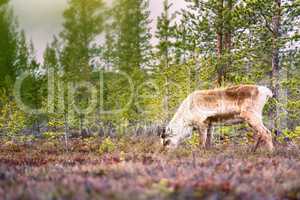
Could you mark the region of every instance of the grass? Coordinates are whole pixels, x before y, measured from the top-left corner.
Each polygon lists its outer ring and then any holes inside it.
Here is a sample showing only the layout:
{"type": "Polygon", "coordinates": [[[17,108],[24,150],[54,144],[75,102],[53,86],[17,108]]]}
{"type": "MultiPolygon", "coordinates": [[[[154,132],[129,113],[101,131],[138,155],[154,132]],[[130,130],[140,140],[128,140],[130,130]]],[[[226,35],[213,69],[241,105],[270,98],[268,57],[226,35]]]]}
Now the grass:
{"type": "Polygon", "coordinates": [[[249,145],[219,144],[209,150],[201,150],[194,147],[182,147],[173,152],[165,152],[161,147],[157,138],[148,138],[141,137],[137,138],[103,139],[100,138],[76,139],[69,140],[67,150],[64,142],[58,139],[48,140],[38,140],[30,144],[14,142],[0,142],[1,147],[0,156],[0,199],[145,199],[274,199],[300,199],[300,151],[298,147],[290,148],[283,146],[278,147],[274,153],[261,152],[251,153],[249,145]]]}

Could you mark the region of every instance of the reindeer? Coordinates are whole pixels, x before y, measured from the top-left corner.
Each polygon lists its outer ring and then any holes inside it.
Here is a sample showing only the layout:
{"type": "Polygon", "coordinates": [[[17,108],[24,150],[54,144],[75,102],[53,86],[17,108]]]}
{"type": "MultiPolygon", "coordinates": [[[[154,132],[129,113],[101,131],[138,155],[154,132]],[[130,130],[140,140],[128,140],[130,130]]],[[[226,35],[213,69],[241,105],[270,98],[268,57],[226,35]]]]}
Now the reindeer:
{"type": "Polygon", "coordinates": [[[263,125],[262,114],[264,106],[269,98],[273,96],[272,91],[266,87],[253,85],[240,85],[223,89],[205,90],[196,91],[191,94],[182,102],[174,116],[165,129],[160,135],[162,140],[162,144],[166,147],[175,148],[186,138],[192,134],[193,129],[198,130],[202,143],[202,147],[207,147],[211,145],[213,134],[213,126],[217,123],[233,124],[247,122],[251,128],[255,131],[254,138],[258,138],[255,150],[259,144],[263,144],[267,150],[272,151],[273,147],[271,132],[263,125]]]}

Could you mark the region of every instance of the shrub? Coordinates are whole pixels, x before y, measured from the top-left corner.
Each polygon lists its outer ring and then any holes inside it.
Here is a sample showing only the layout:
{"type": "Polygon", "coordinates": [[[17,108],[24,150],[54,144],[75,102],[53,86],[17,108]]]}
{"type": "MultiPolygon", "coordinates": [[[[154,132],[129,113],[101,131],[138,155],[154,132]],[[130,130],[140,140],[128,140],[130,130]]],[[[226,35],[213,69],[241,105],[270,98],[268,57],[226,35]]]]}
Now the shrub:
{"type": "Polygon", "coordinates": [[[23,136],[19,136],[17,139],[19,142],[24,143],[31,143],[35,141],[36,141],[36,137],[33,135],[21,135],[23,136]]]}
{"type": "Polygon", "coordinates": [[[193,133],[191,138],[188,140],[187,139],[187,144],[191,146],[193,148],[197,148],[198,147],[200,143],[199,134],[193,133]]]}
{"type": "Polygon", "coordinates": [[[45,132],[41,135],[46,139],[53,140],[58,139],[64,136],[64,133],[62,132],[45,132]]]}
{"type": "Polygon", "coordinates": [[[25,114],[18,108],[16,103],[12,101],[12,102],[4,104],[1,108],[0,111],[0,132],[2,132],[7,136],[16,136],[21,130],[25,128],[25,124],[26,118],[25,114]]]}
{"type": "Polygon", "coordinates": [[[112,140],[108,137],[109,138],[104,139],[99,148],[99,151],[98,151],[100,155],[104,154],[105,153],[109,153],[113,152],[116,148],[116,147],[112,140]]]}
{"type": "Polygon", "coordinates": [[[291,139],[292,140],[296,139],[300,137],[300,126],[299,126],[297,127],[296,127],[294,131],[286,130],[284,130],[282,135],[279,137],[279,141],[281,141],[281,142],[285,140],[287,138],[291,139]]]}

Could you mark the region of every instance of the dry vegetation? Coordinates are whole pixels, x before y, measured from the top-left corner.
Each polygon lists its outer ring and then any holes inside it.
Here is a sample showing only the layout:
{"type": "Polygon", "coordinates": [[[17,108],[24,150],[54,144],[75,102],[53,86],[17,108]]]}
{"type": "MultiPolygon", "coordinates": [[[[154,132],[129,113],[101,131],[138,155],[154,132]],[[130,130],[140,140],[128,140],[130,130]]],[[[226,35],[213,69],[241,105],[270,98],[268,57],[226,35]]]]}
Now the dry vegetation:
{"type": "Polygon", "coordinates": [[[98,138],[78,139],[69,140],[67,151],[64,142],[56,139],[49,141],[41,140],[31,143],[1,142],[0,165],[0,199],[131,199],[255,199],[300,199],[300,152],[298,147],[290,148],[283,146],[277,148],[276,152],[271,154],[264,152],[251,153],[248,146],[229,144],[218,145],[209,150],[201,150],[187,146],[181,148],[174,152],[163,152],[156,138],[141,138],[102,139],[98,138]]]}

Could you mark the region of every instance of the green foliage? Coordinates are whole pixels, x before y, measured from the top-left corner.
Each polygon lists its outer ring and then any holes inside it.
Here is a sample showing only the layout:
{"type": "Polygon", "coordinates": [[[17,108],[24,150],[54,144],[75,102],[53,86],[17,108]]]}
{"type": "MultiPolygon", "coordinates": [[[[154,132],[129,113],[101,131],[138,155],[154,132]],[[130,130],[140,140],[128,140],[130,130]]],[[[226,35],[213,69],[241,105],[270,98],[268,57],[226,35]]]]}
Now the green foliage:
{"type": "Polygon", "coordinates": [[[54,140],[59,139],[63,137],[64,137],[64,133],[60,132],[44,132],[42,135],[42,137],[48,140],[54,140]]]}
{"type": "Polygon", "coordinates": [[[114,18],[113,18],[116,30],[117,38],[116,56],[118,61],[117,64],[117,68],[125,72],[130,73],[131,77],[141,79],[141,74],[140,70],[148,65],[150,61],[151,51],[150,41],[151,37],[149,26],[150,22],[149,1],[147,0],[120,0],[114,5],[113,12],[114,18]]]}
{"type": "Polygon", "coordinates": [[[294,135],[295,133],[295,137],[300,137],[300,126],[298,126],[295,128],[294,135]]]}
{"type": "Polygon", "coordinates": [[[29,144],[34,142],[38,140],[37,139],[34,135],[22,135],[16,138],[19,143],[24,144],[30,143],[29,144]]]}
{"type": "Polygon", "coordinates": [[[14,82],[17,76],[16,61],[18,58],[18,36],[17,29],[14,16],[11,7],[5,0],[0,6],[0,75],[1,73],[0,80],[0,87],[9,90],[14,82]]]}
{"type": "Polygon", "coordinates": [[[106,33],[107,39],[105,46],[107,48],[112,47],[112,44],[115,44],[112,49],[104,50],[105,56],[105,64],[109,64],[103,68],[112,70],[115,72],[120,70],[122,78],[111,80],[114,92],[112,93],[105,93],[105,99],[113,99],[112,103],[117,101],[118,105],[110,108],[110,110],[117,110],[121,108],[123,109],[121,113],[115,115],[115,119],[124,119],[124,120],[134,124],[138,123],[144,114],[145,103],[139,99],[143,94],[140,93],[140,88],[148,81],[149,73],[152,69],[152,49],[150,43],[151,35],[149,25],[150,23],[149,0],[123,0],[119,1],[115,1],[111,11],[112,17],[109,32],[106,33]],[[132,82],[127,82],[129,77],[132,82]],[[125,108],[124,105],[128,105],[125,108]]]}
{"type": "Polygon", "coordinates": [[[5,104],[1,106],[0,113],[0,133],[1,133],[5,136],[16,136],[21,130],[25,128],[26,122],[26,116],[18,107],[16,103],[16,102],[6,99],[6,101],[5,102],[5,97],[2,97],[2,103],[4,103],[5,104]]]}
{"type": "Polygon", "coordinates": [[[193,133],[190,139],[188,141],[187,139],[187,144],[191,146],[193,148],[199,148],[200,143],[201,141],[200,142],[200,137],[198,133],[193,133]]]}
{"type": "Polygon", "coordinates": [[[104,16],[104,4],[102,0],[93,0],[89,1],[79,0],[71,0],[63,14],[64,20],[63,29],[59,36],[54,38],[53,42],[49,45],[48,45],[44,54],[44,68],[48,73],[52,73],[52,94],[47,93],[52,97],[51,102],[46,102],[51,109],[49,110],[48,121],[53,124],[55,129],[62,124],[62,122],[67,133],[71,127],[80,128],[81,134],[86,124],[92,124],[90,123],[86,123],[86,118],[91,116],[86,116],[83,112],[87,107],[91,100],[91,94],[89,93],[87,84],[92,84],[93,67],[91,62],[93,58],[97,56],[98,51],[96,49],[96,38],[103,32],[104,16]]]}
{"type": "Polygon", "coordinates": [[[63,125],[63,121],[58,120],[60,119],[55,119],[55,117],[53,116],[49,118],[52,120],[48,121],[48,127],[51,128],[56,129],[58,127],[62,127],[63,125]]]}
{"type": "Polygon", "coordinates": [[[169,195],[174,192],[174,189],[169,186],[170,185],[168,180],[166,179],[159,179],[161,180],[157,183],[154,183],[152,186],[152,190],[154,190],[154,192],[158,192],[160,195],[165,196],[169,195]]]}
{"type": "Polygon", "coordinates": [[[69,2],[68,8],[64,12],[64,17],[63,30],[60,35],[60,36],[63,41],[63,45],[62,50],[60,53],[61,59],[60,57],[61,65],[65,73],[65,77],[68,80],[78,81],[81,80],[88,80],[91,72],[91,66],[88,64],[93,55],[93,52],[91,46],[97,36],[101,34],[103,30],[103,4],[102,0],[92,0],[88,1],[80,0],[73,0],[69,2]]]}
{"type": "Polygon", "coordinates": [[[283,131],[283,134],[279,136],[278,140],[282,142],[287,138],[288,138],[292,140],[299,139],[300,137],[300,128],[298,125],[295,129],[295,130],[292,131],[287,129],[283,131]]]}
{"type": "Polygon", "coordinates": [[[116,146],[113,141],[109,138],[105,138],[102,142],[99,147],[98,153],[101,155],[106,154],[104,153],[109,153],[113,152],[116,148],[116,146]]]}

